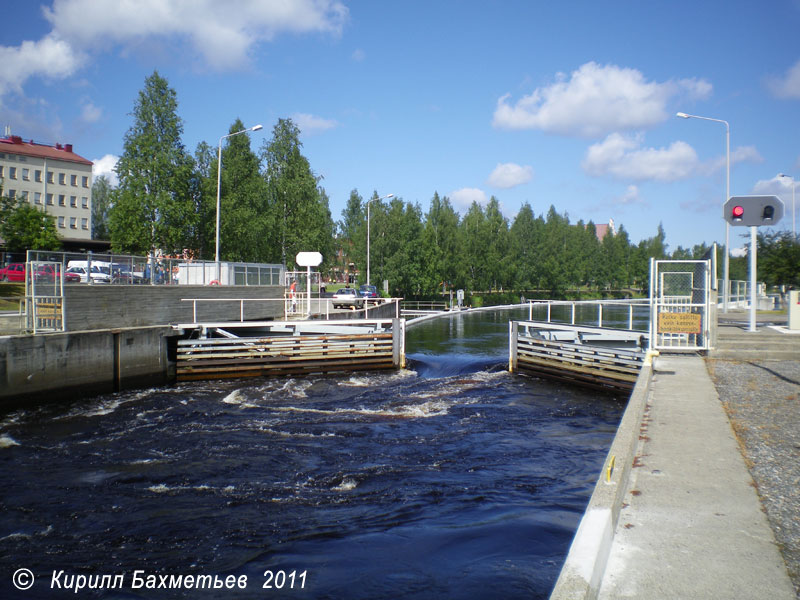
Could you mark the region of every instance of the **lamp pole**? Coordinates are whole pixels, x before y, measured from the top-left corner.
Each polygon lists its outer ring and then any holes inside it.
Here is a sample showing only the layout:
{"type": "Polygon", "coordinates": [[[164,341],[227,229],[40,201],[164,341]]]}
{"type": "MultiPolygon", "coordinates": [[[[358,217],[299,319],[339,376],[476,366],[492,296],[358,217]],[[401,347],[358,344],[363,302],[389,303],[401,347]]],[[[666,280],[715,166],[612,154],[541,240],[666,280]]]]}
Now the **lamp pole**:
{"type": "MultiPolygon", "coordinates": [[[[730,197],[730,127],[727,121],[718,119],[688,114],[679,111],[676,116],[685,119],[693,118],[721,123],[725,125],[726,131],[726,190],[725,203],[730,197]]],[[[723,313],[728,313],[729,297],[729,267],[730,245],[730,225],[726,220],[725,231],[725,250],[723,272],[723,283],[724,287],[723,294],[723,313]]]]}
{"type": "Polygon", "coordinates": [[[216,279],[219,283],[221,274],[220,269],[220,193],[222,158],[221,153],[222,143],[225,139],[233,136],[251,131],[257,131],[261,129],[263,125],[259,124],[252,127],[235,132],[221,137],[219,141],[218,150],[218,172],[217,183],[216,206],[216,222],[215,245],[216,279]]]}
{"type": "Polygon", "coordinates": [[[367,210],[368,214],[367,225],[367,275],[366,284],[369,285],[370,283],[370,203],[375,200],[379,200],[378,201],[394,197],[394,194],[389,194],[385,196],[380,198],[373,198],[367,201],[367,210]]]}
{"type": "Polygon", "coordinates": [[[796,240],[796,234],[795,211],[795,193],[796,181],[794,177],[781,173],[777,176],[783,178],[788,178],[792,180],[792,231],[793,239],[796,240]]]}

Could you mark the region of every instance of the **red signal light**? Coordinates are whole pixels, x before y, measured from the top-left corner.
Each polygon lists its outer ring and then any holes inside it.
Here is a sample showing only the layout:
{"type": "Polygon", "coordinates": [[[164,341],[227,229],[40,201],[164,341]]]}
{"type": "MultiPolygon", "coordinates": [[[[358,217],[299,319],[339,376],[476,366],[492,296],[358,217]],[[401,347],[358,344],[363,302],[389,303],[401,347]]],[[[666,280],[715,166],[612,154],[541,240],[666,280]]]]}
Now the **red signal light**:
{"type": "Polygon", "coordinates": [[[741,220],[743,216],[744,212],[744,208],[740,205],[737,205],[732,208],[732,216],[734,219],[741,220]]]}

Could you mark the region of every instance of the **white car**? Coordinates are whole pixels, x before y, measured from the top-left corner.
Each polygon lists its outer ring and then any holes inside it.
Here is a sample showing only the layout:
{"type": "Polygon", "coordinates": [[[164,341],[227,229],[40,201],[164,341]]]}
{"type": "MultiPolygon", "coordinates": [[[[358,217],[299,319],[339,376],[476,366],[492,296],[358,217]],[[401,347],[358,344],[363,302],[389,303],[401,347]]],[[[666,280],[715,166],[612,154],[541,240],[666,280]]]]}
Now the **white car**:
{"type": "MultiPolygon", "coordinates": [[[[93,265],[91,271],[91,278],[93,283],[111,283],[111,277],[107,270],[102,267],[93,265]]],[[[65,274],[74,274],[80,276],[80,283],[87,283],[88,281],[86,267],[82,266],[72,266],[66,270],[65,274]]]]}
{"type": "Polygon", "coordinates": [[[344,308],[359,309],[364,307],[364,298],[360,296],[357,290],[353,288],[346,287],[340,289],[333,294],[333,308],[344,308]]]}

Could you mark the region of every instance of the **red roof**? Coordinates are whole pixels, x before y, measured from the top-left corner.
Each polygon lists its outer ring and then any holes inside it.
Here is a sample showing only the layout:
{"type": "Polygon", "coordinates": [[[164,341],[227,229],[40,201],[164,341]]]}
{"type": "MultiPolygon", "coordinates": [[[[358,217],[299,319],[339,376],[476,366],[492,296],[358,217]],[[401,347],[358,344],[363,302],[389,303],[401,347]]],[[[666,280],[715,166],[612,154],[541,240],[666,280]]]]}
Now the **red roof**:
{"type": "Polygon", "coordinates": [[[8,138],[0,138],[0,152],[19,155],[43,158],[47,158],[83,164],[91,166],[92,162],[78,155],[72,151],[72,144],[67,144],[63,145],[59,144],[52,146],[35,142],[32,140],[28,142],[23,141],[19,136],[12,136],[8,138]]]}

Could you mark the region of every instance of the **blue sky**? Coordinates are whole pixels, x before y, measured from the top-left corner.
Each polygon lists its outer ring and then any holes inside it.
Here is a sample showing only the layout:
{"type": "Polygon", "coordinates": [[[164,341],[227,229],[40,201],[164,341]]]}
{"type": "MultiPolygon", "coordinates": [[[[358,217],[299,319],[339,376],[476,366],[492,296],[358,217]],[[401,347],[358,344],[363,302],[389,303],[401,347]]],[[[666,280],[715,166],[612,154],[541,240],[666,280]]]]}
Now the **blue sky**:
{"type": "MultiPolygon", "coordinates": [[[[778,194],[786,201],[786,217],[776,228],[791,230],[792,180],[778,173],[800,178],[800,0],[542,2],[322,0],[141,0],[122,3],[100,0],[12,1],[4,3],[4,25],[0,31],[0,122],[25,139],[73,144],[77,153],[96,162],[96,174],[109,171],[120,154],[132,107],[146,77],[156,68],[177,92],[186,148],[193,153],[200,140],[215,147],[235,119],[265,128],[250,135],[255,150],[268,138],[278,118],[292,117],[301,129],[304,152],[329,195],[334,219],[338,220],[352,188],[364,196],[393,194],[426,208],[434,192],[447,196],[463,214],[473,199],[483,203],[495,195],[510,221],[525,201],[540,215],[552,205],[571,219],[623,225],[634,242],[654,235],[662,222],[670,249],[724,240],[725,128],[721,123],[675,117],[676,111],[729,121],[731,132],[731,195],[778,194]]],[[[732,228],[731,246],[744,246],[744,228],[732,228]]]]}

